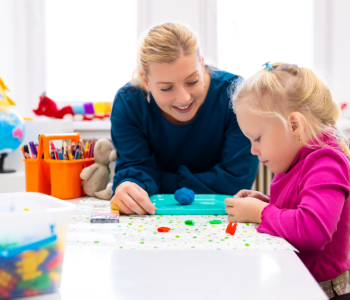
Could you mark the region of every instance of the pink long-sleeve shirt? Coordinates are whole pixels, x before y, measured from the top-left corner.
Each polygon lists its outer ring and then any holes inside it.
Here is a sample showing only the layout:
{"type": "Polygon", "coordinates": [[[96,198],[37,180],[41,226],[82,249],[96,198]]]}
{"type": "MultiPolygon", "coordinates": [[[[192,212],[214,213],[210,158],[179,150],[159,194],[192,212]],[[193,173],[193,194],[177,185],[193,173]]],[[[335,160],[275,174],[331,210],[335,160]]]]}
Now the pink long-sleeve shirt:
{"type": "Polygon", "coordinates": [[[318,282],[326,281],[337,277],[349,269],[350,263],[349,253],[350,249],[350,203],[349,199],[350,189],[350,162],[337,142],[336,138],[321,134],[320,138],[329,146],[313,149],[305,146],[299,150],[288,172],[276,175],[271,183],[270,194],[270,205],[266,206],[262,212],[261,217],[262,221],[257,230],[262,233],[266,233],[284,238],[299,250],[298,256],[318,282]]]}

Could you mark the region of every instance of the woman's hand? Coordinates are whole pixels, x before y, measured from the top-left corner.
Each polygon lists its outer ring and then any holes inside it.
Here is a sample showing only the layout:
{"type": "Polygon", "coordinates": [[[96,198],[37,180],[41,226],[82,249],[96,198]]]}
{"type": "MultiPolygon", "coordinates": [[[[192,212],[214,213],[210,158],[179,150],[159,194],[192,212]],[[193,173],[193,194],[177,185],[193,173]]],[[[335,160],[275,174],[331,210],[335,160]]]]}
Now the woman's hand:
{"type": "Polygon", "coordinates": [[[123,213],[128,214],[132,214],[137,213],[135,214],[143,215],[147,213],[154,214],[155,212],[155,207],[152,203],[149,198],[148,193],[135,183],[126,181],[117,186],[115,191],[115,195],[113,197],[110,202],[113,209],[116,209],[123,213]]]}
{"type": "Polygon", "coordinates": [[[241,190],[234,196],[236,196],[240,198],[245,198],[250,197],[255,198],[268,203],[270,202],[270,197],[263,194],[259,192],[250,190],[241,190]]]}
{"type": "Polygon", "coordinates": [[[225,210],[228,214],[228,220],[235,223],[239,222],[241,223],[248,222],[257,223],[261,223],[261,215],[262,211],[268,204],[262,201],[255,198],[250,197],[240,198],[236,195],[232,198],[225,198],[225,204],[227,205],[225,210]]]}

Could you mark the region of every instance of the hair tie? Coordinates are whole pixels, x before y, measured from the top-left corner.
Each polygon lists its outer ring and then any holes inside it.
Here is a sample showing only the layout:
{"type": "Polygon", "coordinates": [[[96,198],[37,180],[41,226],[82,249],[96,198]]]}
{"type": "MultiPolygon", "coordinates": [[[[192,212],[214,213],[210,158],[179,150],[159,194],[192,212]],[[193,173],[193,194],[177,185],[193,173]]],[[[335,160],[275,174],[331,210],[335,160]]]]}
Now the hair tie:
{"type": "Polygon", "coordinates": [[[271,62],[267,62],[262,65],[264,67],[265,65],[265,68],[269,71],[270,71],[274,69],[270,63],[271,62]]]}

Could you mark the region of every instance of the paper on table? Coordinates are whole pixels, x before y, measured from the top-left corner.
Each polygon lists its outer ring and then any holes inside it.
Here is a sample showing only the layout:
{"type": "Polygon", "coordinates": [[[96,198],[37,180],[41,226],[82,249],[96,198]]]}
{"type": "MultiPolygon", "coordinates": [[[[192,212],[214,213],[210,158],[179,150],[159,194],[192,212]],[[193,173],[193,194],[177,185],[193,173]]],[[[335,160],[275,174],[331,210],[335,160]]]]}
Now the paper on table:
{"type": "Polygon", "coordinates": [[[215,216],[211,215],[169,215],[165,216],[159,215],[149,216],[151,215],[139,216],[135,215],[129,216],[125,216],[121,215],[119,223],[109,224],[91,224],[90,219],[91,211],[96,204],[109,206],[109,201],[105,201],[86,197],[79,203],[76,213],[72,217],[69,226],[69,232],[67,236],[67,245],[92,245],[102,247],[112,247],[115,249],[211,249],[215,250],[232,249],[259,250],[297,250],[284,239],[266,234],[258,233],[256,229],[259,224],[251,223],[238,223],[236,232],[234,236],[227,235],[225,231],[228,224],[227,216],[223,215],[219,215],[215,216]],[[165,233],[157,232],[157,228],[163,226],[171,228],[170,232],[165,233]],[[187,220],[191,220],[195,221],[195,226],[190,226],[183,224],[187,220]],[[210,220],[221,220],[223,224],[209,224],[210,220]]]}

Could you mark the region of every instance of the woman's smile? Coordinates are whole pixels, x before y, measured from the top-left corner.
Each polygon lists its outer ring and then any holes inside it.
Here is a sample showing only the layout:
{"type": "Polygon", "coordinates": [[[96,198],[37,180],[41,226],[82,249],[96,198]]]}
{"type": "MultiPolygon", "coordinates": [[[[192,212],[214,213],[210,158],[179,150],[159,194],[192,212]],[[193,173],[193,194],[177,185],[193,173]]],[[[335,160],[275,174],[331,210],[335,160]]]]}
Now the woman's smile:
{"type": "Polygon", "coordinates": [[[194,101],[191,102],[191,103],[186,106],[172,106],[175,110],[177,112],[183,114],[190,112],[192,110],[194,101]]]}

